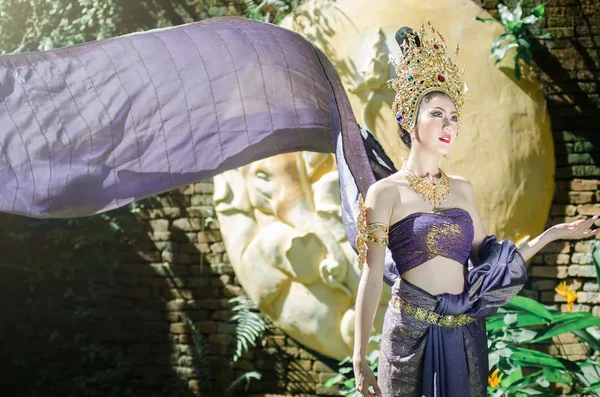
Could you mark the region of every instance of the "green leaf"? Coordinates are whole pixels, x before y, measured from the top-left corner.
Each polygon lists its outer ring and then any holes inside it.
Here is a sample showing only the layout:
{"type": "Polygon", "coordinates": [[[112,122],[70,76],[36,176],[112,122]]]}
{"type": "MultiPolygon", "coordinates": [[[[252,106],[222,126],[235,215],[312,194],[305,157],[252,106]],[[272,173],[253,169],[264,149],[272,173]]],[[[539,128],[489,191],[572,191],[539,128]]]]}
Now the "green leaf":
{"type": "Polygon", "coordinates": [[[517,309],[529,312],[547,320],[551,321],[553,317],[550,311],[543,305],[532,299],[523,296],[515,295],[507,304],[503,306],[508,309],[517,309]]]}
{"type": "Polygon", "coordinates": [[[582,340],[588,343],[591,347],[597,351],[600,351],[600,340],[589,333],[587,329],[579,329],[581,330],[577,330],[573,331],[573,335],[574,334],[582,340]]]}
{"type": "Polygon", "coordinates": [[[600,318],[585,318],[563,323],[553,324],[545,328],[539,332],[537,337],[531,341],[533,343],[549,339],[555,336],[562,334],[571,332],[589,327],[594,326],[600,325],[600,318]]]}
{"type": "Polygon", "coordinates": [[[554,39],[554,36],[550,33],[544,33],[546,34],[536,35],[532,35],[531,37],[538,39],[545,40],[550,39],[554,39]]]}
{"type": "Polygon", "coordinates": [[[520,21],[522,16],[522,12],[521,1],[519,1],[516,6],[513,12],[514,17],[515,21],[520,21]]]}
{"type": "Polygon", "coordinates": [[[517,368],[517,369],[513,371],[509,374],[502,377],[500,384],[502,388],[506,389],[511,385],[517,381],[523,378],[523,373],[521,368],[517,368]]]}
{"type": "Polygon", "coordinates": [[[555,382],[572,385],[572,379],[563,375],[561,371],[553,368],[543,368],[543,371],[544,375],[549,382],[555,382]]]}
{"type": "Polygon", "coordinates": [[[537,16],[533,15],[529,15],[521,20],[522,23],[530,25],[537,23],[539,20],[539,18],[537,16]]]}
{"type": "Polygon", "coordinates": [[[600,388],[600,381],[599,381],[590,385],[590,386],[583,390],[584,393],[587,393],[595,390],[599,390],[600,388]]]}
{"type": "Polygon", "coordinates": [[[327,379],[324,383],[324,387],[327,388],[329,388],[336,384],[338,384],[342,382],[345,378],[344,376],[340,374],[336,374],[336,375],[332,377],[327,379]]]}
{"type": "Polygon", "coordinates": [[[596,277],[598,285],[600,286],[600,242],[596,241],[598,242],[595,242],[592,254],[593,263],[596,271],[596,277]]]}
{"type": "Polygon", "coordinates": [[[539,18],[540,18],[543,16],[545,9],[545,4],[543,3],[541,4],[540,4],[533,9],[532,14],[539,18]]]}
{"type": "Polygon", "coordinates": [[[511,354],[511,358],[514,362],[522,365],[538,367],[548,367],[553,368],[566,369],[564,363],[559,359],[548,354],[532,350],[519,348],[515,347],[508,347],[514,352],[511,354]]]}
{"type": "Polygon", "coordinates": [[[475,19],[476,20],[483,22],[495,22],[501,24],[503,24],[500,21],[494,18],[483,18],[476,16],[475,19]]]}
{"type": "Polygon", "coordinates": [[[506,25],[507,23],[515,20],[513,13],[506,6],[500,3],[497,7],[501,18],[502,23],[506,25]]]}
{"type": "Polygon", "coordinates": [[[592,313],[588,312],[569,312],[565,313],[561,313],[553,314],[553,317],[552,322],[555,323],[570,321],[573,321],[577,319],[586,318],[590,318],[594,317],[592,313]]]}
{"type": "Polygon", "coordinates": [[[503,59],[506,54],[507,51],[512,48],[518,47],[518,44],[514,43],[511,43],[497,50],[491,55],[497,58],[496,59],[495,64],[497,64],[503,59]]]}

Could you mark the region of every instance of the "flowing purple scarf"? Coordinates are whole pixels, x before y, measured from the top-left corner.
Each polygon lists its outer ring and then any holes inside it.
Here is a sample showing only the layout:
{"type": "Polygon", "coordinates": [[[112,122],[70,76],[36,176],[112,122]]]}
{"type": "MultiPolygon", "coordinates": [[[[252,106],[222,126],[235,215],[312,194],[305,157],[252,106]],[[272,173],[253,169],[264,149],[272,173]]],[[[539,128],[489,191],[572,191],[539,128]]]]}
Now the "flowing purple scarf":
{"type": "Polygon", "coordinates": [[[171,190],[272,155],[303,150],[333,153],[340,131],[359,137],[358,128],[339,78],[325,56],[300,35],[274,25],[233,17],[226,17],[141,33],[49,51],[0,56],[0,157],[0,211],[34,217],[75,217],[95,214],[122,206],[139,199],[171,190]]]}

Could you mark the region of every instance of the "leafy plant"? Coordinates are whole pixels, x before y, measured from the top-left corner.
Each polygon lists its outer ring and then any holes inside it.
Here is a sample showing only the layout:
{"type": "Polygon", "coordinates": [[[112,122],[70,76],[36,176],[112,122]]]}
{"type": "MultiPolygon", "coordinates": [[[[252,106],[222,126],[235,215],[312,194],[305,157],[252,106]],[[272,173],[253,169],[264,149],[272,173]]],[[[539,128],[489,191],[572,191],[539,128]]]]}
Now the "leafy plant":
{"type": "Polygon", "coordinates": [[[518,1],[514,11],[510,11],[503,3],[498,5],[499,14],[501,19],[475,17],[476,20],[483,22],[493,22],[498,23],[504,27],[506,32],[500,35],[492,44],[490,58],[495,58],[495,64],[499,63],[511,48],[516,48],[516,53],[513,58],[515,62],[514,72],[516,77],[520,80],[521,76],[520,60],[523,60],[527,65],[531,65],[532,51],[540,46],[535,39],[550,39],[554,37],[550,34],[546,34],[538,35],[532,34],[529,28],[540,20],[543,16],[545,9],[545,4],[540,4],[533,9],[532,14],[522,19],[522,9],[521,5],[522,1],[518,1]]]}
{"type": "Polygon", "coordinates": [[[244,14],[247,18],[277,24],[289,13],[291,9],[295,9],[299,3],[298,1],[280,0],[262,0],[258,5],[252,0],[245,0],[246,8],[244,14]]]}
{"type": "MultiPolygon", "coordinates": [[[[600,366],[597,355],[600,350],[600,332],[596,328],[600,323],[600,319],[587,312],[563,313],[545,306],[531,299],[516,295],[509,303],[500,308],[498,312],[486,319],[489,357],[489,368],[492,374],[488,388],[488,397],[515,397],[532,395],[543,396],[555,396],[549,389],[552,383],[561,383],[571,385],[574,390],[583,393],[587,396],[600,396],[600,366]],[[570,332],[577,336],[584,348],[588,346],[596,353],[592,356],[585,348],[586,360],[571,360],[567,358],[557,357],[525,347],[550,341],[561,351],[562,345],[552,338],[570,332]]],[[[338,362],[340,366],[337,374],[326,381],[324,387],[340,386],[340,395],[351,397],[362,397],[356,390],[350,356],[338,362]]],[[[373,372],[377,375],[379,351],[375,349],[366,357],[373,372]]],[[[377,335],[370,338],[380,344],[381,336],[377,335]]]]}
{"type": "Polygon", "coordinates": [[[238,303],[233,309],[235,315],[230,319],[237,324],[236,331],[236,347],[233,359],[234,362],[238,360],[245,351],[248,351],[249,345],[256,346],[256,341],[269,329],[270,325],[263,316],[259,314],[257,305],[246,294],[229,299],[229,303],[238,303]]]}
{"type": "MultiPolygon", "coordinates": [[[[269,329],[270,325],[264,317],[255,311],[259,309],[248,296],[244,295],[232,298],[227,302],[236,304],[233,310],[236,314],[229,320],[236,323],[235,353],[228,368],[227,379],[233,378],[233,364],[248,350],[250,345],[255,346],[258,339],[269,329]]],[[[201,395],[208,397],[216,397],[214,384],[215,374],[215,365],[209,354],[209,348],[207,339],[196,327],[190,319],[185,317],[185,321],[192,331],[192,339],[194,347],[192,354],[194,368],[200,380],[199,384],[201,395]]],[[[261,374],[256,371],[249,371],[232,380],[222,397],[231,397],[236,390],[244,383],[247,388],[252,379],[261,380],[261,374]]]]}
{"type": "Polygon", "coordinates": [[[127,207],[101,216],[65,220],[51,219],[28,219],[4,215],[0,227],[4,254],[0,262],[0,267],[3,271],[2,278],[11,292],[26,291],[19,299],[12,299],[4,312],[9,321],[2,328],[0,334],[0,359],[7,364],[0,379],[0,390],[19,390],[22,396],[82,396],[87,397],[134,396],[129,382],[133,375],[132,364],[120,347],[106,340],[106,333],[98,330],[110,329],[116,318],[110,304],[99,294],[98,287],[110,282],[111,276],[119,266],[118,255],[136,240],[130,230],[140,229],[127,226],[129,222],[136,222],[127,207]]]}
{"type": "Polygon", "coordinates": [[[563,313],[545,306],[531,299],[520,296],[516,296],[495,314],[487,318],[486,325],[488,340],[490,369],[498,370],[504,375],[497,387],[488,387],[488,395],[494,397],[528,395],[553,396],[549,389],[551,383],[557,382],[570,385],[575,391],[581,392],[586,389],[593,395],[598,395],[592,389],[600,378],[600,364],[584,349],[587,355],[586,360],[571,360],[567,358],[553,356],[539,351],[526,348],[525,345],[534,345],[551,341],[559,352],[563,346],[554,337],[571,332],[575,334],[584,346],[588,345],[593,349],[599,352],[600,342],[595,336],[597,332],[594,327],[600,325],[600,319],[587,312],[563,313]],[[535,331],[532,327],[538,327],[535,331]]]}
{"type": "Polygon", "coordinates": [[[592,256],[593,264],[595,268],[597,284],[598,284],[598,288],[600,289],[600,242],[596,241],[593,248],[592,252],[592,256]]]}
{"type": "MultiPolygon", "coordinates": [[[[356,390],[356,383],[353,375],[352,358],[349,355],[339,362],[339,366],[338,374],[326,380],[324,384],[324,388],[329,388],[337,385],[340,389],[340,395],[348,397],[362,397],[362,394],[356,390]]],[[[369,366],[375,375],[377,377],[378,363],[380,353],[380,349],[373,349],[366,357],[369,366]]],[[[372,335],[369,339],[369,342],[376,342],[379,347],[381,340],[381,334],[376,335],[372,335]]]]}

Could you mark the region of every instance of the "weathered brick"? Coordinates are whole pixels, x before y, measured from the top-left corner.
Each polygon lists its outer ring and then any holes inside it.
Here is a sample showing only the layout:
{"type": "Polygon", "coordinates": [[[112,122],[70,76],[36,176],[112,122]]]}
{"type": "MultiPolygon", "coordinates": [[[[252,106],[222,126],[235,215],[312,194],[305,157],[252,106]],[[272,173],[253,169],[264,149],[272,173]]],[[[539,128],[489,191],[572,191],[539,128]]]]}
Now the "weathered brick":
{"type": "Polygon", "coordinates": [[[547,254],[543,256],[544,258],[544,262],[550,265],[560,265],[569,264],[570,258],[568,254],[547,254]]]}
{"type": "Polygon", "coordinates": [[[572,254],[571,258],[571,262],[575,264],[591,264],[592,262],[592,258],[591,253],[581,253],[577,252],[572,254]]]}
{"type": "Polygon", "coordinates": [[[199,182],[194,185],[194,192],[198,194],[212,194],[214,191],[214,184],[211,182],[199,182]]]}
{"type": "Polygon", "coordinates": [[[166,262],[170,264],[188,264],[192,263],[192,256],[188,254],[168,251],[163,251],[161,254],[161,259],[166,262]]]}
{"type": "MultiPolygon", "coordinates": [[[[592,179],[591,180],[585,179],[575,179],[570,182],[570,190],[579,191],[596,191],[598,184],[598,180],[592,179]]],[[[583,144],[586,142],[577,142],[574,144],[583,144]]],[[[588,142],[590,145],[592,144],[588,142]]]]}
{"type": "Polygon", "coordinates": [[[190,270],[188,266],[162,262],[160,263],[150,263],[142,270],[141,276],[150,277],[162,276],[165,277],[184,277],[190,275],[190,270]]]}
{"type": "Polygon", "coordinates": [[[572,216],[576,214],[577,212],[577,207],[574,205],[561,205],[555,204],[553,205],[552,205],[550,214],[553,215],[561,215],[572,216]]]}
{"type": "MultiPolygon", "coordinates": [[[[577,212],[581,215],[586,215],[591,216],[596,215],[600,215],[600,204],[583,204],[577,206],[577,212]]],[[[594,194],[596,193],[591,193],[594,194]]]]}
{"type": "Polygon", "coordinates": [[[182,299],[175,299],[165,303],[165,310],[170,311],[178,311],[180,312],[185,311],[186,307],[186,301],[182,299]]]}
{"type": "Polygon", "coordinates": [[[154,232],[165,232],[169,230],[169,221],[165,219],[158,219],[149,221],[150,226],[154,232]]]}
{"type": "Polygon", "coordinates": [[[213,200],[212,195],[200,195],[196,194],[191,197],[191,205],[194,206],[206,206],[211,205],[213,204],[213,200]]]}
{"type": "Polygon", "coordinates": [[[568,277],[568,266],[533,266],[531,269],[531,275],[534,277],[548,277],[560,279],[568,277]]]}
{"type": "Polygon", "coordinates": [[[592,192],[570,192],[568,193],[569,199],[569,203],[574,204],[581,204],[590,203],[592,202],[594,197],[594,193],[592,192]]]}
{"type": "Polygon", "coordinates": [[[596,304],[600,303],[600,293],[596,292],[583,292],[579,291],[578,294],[577,302],[579,303],[583,303],[596,304]]]}
{"type": "Polygon", "coordinates": [[[232,343],[234,339],[231,335],[213,334],[212,333],[209,337],[209,342],[221,345],[228,345],[232,343]]]}
{"type": "Polygon", "coordinates": [[[584,283],[583,288],[584,291],[594,292],[598,292],[600,291],[599,286],[597,282],[589,282],[589,281],[584,283]]]}
{"type": "Polygon", "coordinates": [[[593,248],[593,241],[579,241],[575,244],[574,248],[576,252],[585,253],[591,253],[593,248]]]}
{"type": "Polygon", "coordinates": [[[564,304],[561,304],[559,309],[562,313],[573,312],[590,312],[592,306],[584,304],[580,304],[576,303],[572,307],[570,311],[568,305],[563,303],[564,304]]]}
{"type": "Polygon", "coordinates": [[[548,280],[546,279],[534,279],[532,282],[532,289],[539,291],[545,291],[549,290],[552,291],[557,285],[557,280],[553,279],[548,280]]]}
{"type": "Polygon", "coordinates": [[[568,267],[568,275],[572,277],[595,277],[596,275],[595,269],[594,266],[588,265],[572,265],[568,267]]]}
{"type": "Polygon", "coordinates": [[[186,208],[187,214],[191,217],[205,218],[214,216],[214,208],[211,206],[193,206],[186,208]]]}
{"type": "Polygon", "coordinates": [[[222,237],[220,231],[216,230],[205,230],[207,231],[199,232],[197,235],[197,242],[200,243],[212,243],[222,241],[222,237]]]}
{"type": "Polygon", "coordinates": [[[188,307],[191,309],[206,309],[215,310],[224,307],[223,304],[222,300],[218,299],[201,299],[199,300],[193,300],[188,302],[188,307]]]}
{"type": "Polygon", "coordinates": [[[567,300],[561,295],[560,295],[553,291],[544,291],[540,293],[540,301],[543,302],[564,302],[567,300]]]}
{"type": "Polygon", "coordinates": [[[230,285],[228,285],[224,287],[223,292],[224,290],[224,295],[229,298],[242,295],[245,293],[241,287],[230,285]]]}
{"type": "Polygon", "coordinates": [[[594,164],[594,160],[591,155],[592,154],[586,153],[573,153],[575,154],[570,154],[567,156],[567,160],[568,164],[577,165],[590,165],[594,164]]]}
{"type": "Polygon", "coordinates": [[[202,224],[202,219],[198,218],[180,218],[174,220],[172,227],[174,230],[191,231],[197,231],[203,229],[202,224]]]}
{"type": "Polygon", "coordinates": [[[188,325],[183,322],[179,322],[181,323],[171,323],[169,327],[169,332],[175,334],[182,334],[191,332],[188,325]]]}
{"type": "Polygon", "coordinates": [[[169,241],[171,238],[171,232],[167,232],[169,231],[165,232],[155,232],[150,234],[151,239],[155,241],[169,241]]]}
{"type": "Polygon", "coordinates": [[[564,254],[568,254],[570,251],[570,246],[569,242],[565,241],[553,241],[544,246],[540,252],[547,253],[564,254]]]}

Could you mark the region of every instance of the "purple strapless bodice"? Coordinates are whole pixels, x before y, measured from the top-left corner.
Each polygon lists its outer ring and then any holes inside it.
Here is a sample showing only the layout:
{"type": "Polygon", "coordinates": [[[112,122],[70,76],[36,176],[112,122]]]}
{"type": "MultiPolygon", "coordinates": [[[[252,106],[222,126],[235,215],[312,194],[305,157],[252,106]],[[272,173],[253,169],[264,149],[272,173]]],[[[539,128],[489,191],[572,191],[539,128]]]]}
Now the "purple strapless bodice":
{"type": "Polygon", "coordinates": [[[457,207],[449,207],[447,208],[438,208],[430,212],[416,212],[409,215],[392,225],[389,230],[389,248],[400,275],[437,256],[442,256],[456,261],[467,266],[474,236],[473,221],[468,211],[457,207]]]}

